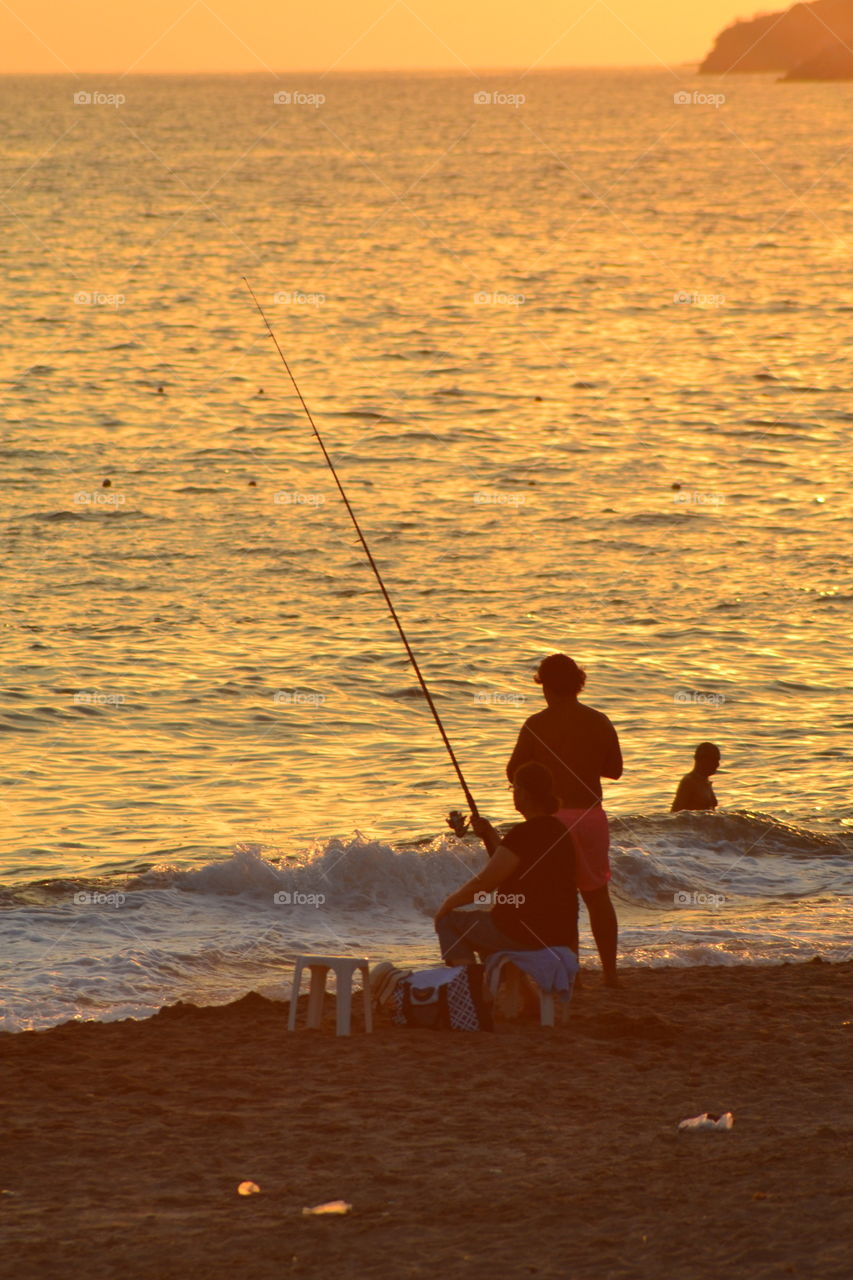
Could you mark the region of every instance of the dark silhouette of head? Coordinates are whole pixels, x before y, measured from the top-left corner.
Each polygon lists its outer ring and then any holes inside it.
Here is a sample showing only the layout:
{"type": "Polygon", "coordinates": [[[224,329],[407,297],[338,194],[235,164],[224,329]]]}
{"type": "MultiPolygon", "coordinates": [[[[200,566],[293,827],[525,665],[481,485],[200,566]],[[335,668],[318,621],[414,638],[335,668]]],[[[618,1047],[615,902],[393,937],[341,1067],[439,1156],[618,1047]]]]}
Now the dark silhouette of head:
{"type": "Polygon", "coordinates": [[[529,761],[518,768],[513,777],[513,796],[516,809],[525,817],[543,813],[550,814],[556,813],[560,806],[558,798],[555,793],[553,778],[550,771],[544,764],[534,761],[529,761]]]}
{"type": "Polygon", "coordinates": [[[586,684],[586,674],[567,654],[560,653],[549,656],[541,661],[534,679],[542,688],[546,700],[549,704],[553,701],[565,698],[576,698],[586,684]]]}
{"type": "Polygon", "coordinates": [[[706,776],[710,776],[718,771],[721,759],[720,749],[715,744],[708,742],[702,742],[696,747],[694,755],[696,772],[706,776]]]}

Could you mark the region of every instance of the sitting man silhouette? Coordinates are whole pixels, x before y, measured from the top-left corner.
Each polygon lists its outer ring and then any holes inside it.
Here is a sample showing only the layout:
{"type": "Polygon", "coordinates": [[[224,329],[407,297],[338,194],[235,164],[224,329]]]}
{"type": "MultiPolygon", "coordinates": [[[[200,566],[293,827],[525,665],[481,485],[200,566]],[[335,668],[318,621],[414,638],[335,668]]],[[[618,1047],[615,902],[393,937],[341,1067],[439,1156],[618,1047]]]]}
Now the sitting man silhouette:
{"type": "Polygon", "coordinates": [[[566,947],[578,954],[578,910],[574,843],[564,823],[555,816],[559,804],[550,770],[537,762],[528,762],[515,772],[513,786],[514,805],[524,820],[502,835],[482,816],[472,819],[473,829],[483,842],[490,857],[486,867],[443,901],[434,918],[444,963],[451,965],[471,964],[498,952],[566,947]],[[484,909],[469,911],[459,909],[470,903],[488,904],[494,893],[494,904],[484,909]]]}

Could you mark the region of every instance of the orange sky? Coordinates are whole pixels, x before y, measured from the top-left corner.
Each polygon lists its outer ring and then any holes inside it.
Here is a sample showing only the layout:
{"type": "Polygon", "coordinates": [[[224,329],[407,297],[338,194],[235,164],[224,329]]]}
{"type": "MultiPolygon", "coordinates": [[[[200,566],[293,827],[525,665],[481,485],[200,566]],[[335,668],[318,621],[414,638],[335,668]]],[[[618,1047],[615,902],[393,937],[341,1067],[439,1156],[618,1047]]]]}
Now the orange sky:
{"type": "MultiPolygon", "coordinates": [[[[191,71],[354,70],[381,68],[493,68],[542,66],[677,64],[701,59],[719,28],[753,9],[748,0],[703,0],[700,7],[681,0],[298,0],[0,0],[0,72],[102,73],[191,71]]],[[[756,2],[756,8],[773,9],[775,4],[756,2]]]]}

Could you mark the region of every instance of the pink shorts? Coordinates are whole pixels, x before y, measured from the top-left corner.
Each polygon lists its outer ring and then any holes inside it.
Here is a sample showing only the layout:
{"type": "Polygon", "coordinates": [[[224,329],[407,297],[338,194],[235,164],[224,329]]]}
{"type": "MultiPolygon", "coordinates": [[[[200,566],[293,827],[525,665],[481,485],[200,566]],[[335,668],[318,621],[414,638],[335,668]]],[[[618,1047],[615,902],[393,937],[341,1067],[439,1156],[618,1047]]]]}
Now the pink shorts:
{"type": "Polygon", "coordinates": [[[609,858],[609,824],[603,808],[596,806],[588,809],[560,809],[556,815],[569,829],[574,841],[576,853],[576,870],[578,889],[584,893],[605,887],[611,878],[609,858]]]}

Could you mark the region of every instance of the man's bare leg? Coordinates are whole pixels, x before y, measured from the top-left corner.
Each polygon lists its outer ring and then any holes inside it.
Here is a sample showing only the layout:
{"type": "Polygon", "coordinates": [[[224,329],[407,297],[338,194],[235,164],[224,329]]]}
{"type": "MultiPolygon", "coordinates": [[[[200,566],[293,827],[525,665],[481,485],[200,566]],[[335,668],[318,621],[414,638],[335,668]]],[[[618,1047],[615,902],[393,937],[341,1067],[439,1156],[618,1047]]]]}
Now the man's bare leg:
{"type": "Polygon", "coordinates": [[[614,907],[610,898],[607,884],[593,891],[581,891],[581,895],[587,908],[592,932],[602,964],[605,985],[612,987],[618,986],[617,969],[616,964],[618,937],[618,923],[614,907]]]}

